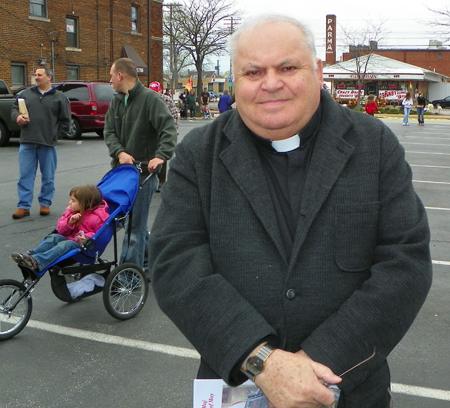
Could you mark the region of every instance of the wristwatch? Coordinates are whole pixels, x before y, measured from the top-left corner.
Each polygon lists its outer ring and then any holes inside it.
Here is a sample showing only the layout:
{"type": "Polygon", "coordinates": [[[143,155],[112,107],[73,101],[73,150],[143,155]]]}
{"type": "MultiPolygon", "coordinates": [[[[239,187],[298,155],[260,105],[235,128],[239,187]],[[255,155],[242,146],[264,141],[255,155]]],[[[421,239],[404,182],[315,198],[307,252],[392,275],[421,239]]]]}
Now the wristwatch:
{"type": "Polygon", "coordinates": [[[274,350],[274,348],[268,344],[262,346],[256,354],[251,356],[247,359],[246,368],[246,374],[250,379],[254,381],[254,378],[263,371],[265,361],[274,350]]]}

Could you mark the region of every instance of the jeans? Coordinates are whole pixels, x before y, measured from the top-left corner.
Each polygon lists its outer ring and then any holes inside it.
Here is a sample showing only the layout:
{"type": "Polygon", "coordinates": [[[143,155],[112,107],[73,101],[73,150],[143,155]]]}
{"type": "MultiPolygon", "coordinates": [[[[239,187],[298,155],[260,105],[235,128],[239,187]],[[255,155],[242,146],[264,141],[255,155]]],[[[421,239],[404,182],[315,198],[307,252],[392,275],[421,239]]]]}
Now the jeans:
{"type": "Polygon", "coordinates": [[[51,234],[34,249],[29,252],[37,262],[40,271],[46,268],[54,261],[71,250],[76,248],[80,248],[82,246],[80,244],[74,241],[70,240],[63,236],[59,234],[51,234]]]}
{"type": "Polygon", "coordinates": [[[404,115],[403,122],[404,124],[408,124],[409,115],[411,108],[412,107],[406,106],[404,108],[404,115]]]}
{"type": "MultiPolygon", "coordinates": [[[[124,226],[125,233],[122,246],[122,250],[120,258],[120,264],[127,262],[133,263],[143,268],[148,266],[148,236],[149,234],[147,225],[150,206],[153,194],[157,189],[159,184],[159,180],[155,173],[138,192],[132,211],[131,218],[131,233],[128,234],[130,215],[126,218],[124,226]]],[[[147,176],[141,174],[140,179],[141,184],[147,176]]]]}
{"type": "Polygon", "coordinates": [[[32,206],[34,185],[38,163],[42,177],[40,193],[38,197],[39,204],[50,208],[55,190],[54,178],[57,165],[57,152],[55,146],[46,146],[38,144],[31,144],[26,143],[20,144],[19,153],[19,180],[17,184],[19,200],[17,207],[27,210],[32,206]]]}
{"type": "Polygon", "coordinates": [[[424,107],[417,107],[418,122],[423,124],[424,122],[424,107]]]}

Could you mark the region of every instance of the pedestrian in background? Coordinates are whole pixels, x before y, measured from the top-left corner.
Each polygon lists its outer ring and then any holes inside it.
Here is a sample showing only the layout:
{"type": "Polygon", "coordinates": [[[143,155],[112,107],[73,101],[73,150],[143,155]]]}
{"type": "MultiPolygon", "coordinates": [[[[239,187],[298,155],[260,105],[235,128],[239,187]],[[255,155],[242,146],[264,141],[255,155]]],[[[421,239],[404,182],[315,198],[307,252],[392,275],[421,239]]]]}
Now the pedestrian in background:
{"type": "Polygon", "coordinates": [[[228,91],[226,88],[221,96],[220,96],[218,104],[219,113],[223,113],[231,109],[232,102],[231,98],[228,93],[228,91]]]}
{"type": "MultiPolygon", "coordinates": [[[[149,84],[149,88],[160,94],[166,104],[174,119],[175,124],[178,131],[179,126],[178,119],[178,112],[174,102],[167,90],[165,94],[162,93],[162,88],[159,82],[155,81],[149,84]]],[[[165,182],[167,174],[167,160],[162,165],[160,173],[158,174],[159,180],[159,184],[158,188],[155,192],[159,192],[165,182]]]]}
{"type": "MultiPolygon", "coordinates": [[[[104,138],[112,160],[111,164],[113,168],[126,164],[132,165],[136,162],[148,163],[139,177],[141,183],[150,173],[158,171],[163,163],[171,158],[177,141],[177,132],[174,120],[165,103],[159,95],[144,86],[138,78],[135,63],[129,58],[120,58],[114,62],[110,69],[111,83],[117,93],[112,100],[105,119],[104,138]]],[[[125,232],[120,259],[120,263],[130,262],[134,263],[145,270],[148,266],[148,229],[147,224],[149,210],[153,193],[158,187],[158,177],[155,175],[139,190],[134,203],[131,217],[127,217],[124,227],[125,232]]]]}
{"type": "Polygon", "coordinates": [[[365,109],[366,113],[372,116],[374,116],[375,111],[377,111],[377,113],[380,113],[377,104],[375,100],[375,96],[371,94],[367,98],[367,100],[365,105],[365,109]]]}
{"type": "Polygon", "coordinates": [[[424,111],[426,103],[426,100],[421,92],[418,93],[417,102],[417,108],[418,122],[419,126],[424,126],[424,111]]]}
{"type": "Polygon", "coordinates": [[[184,88],[183,93],[180,93],[179,98],[180,118],[182,120],[187,120],[188,114],[187,97],[189,93],[189,92],[186,88],[185,90],[184,88]]]}
{"type": "Polygon", "coordinates": [[[291,17],[272,15],[254,17],[239,27],[228,44],[234,68],[236,109],[219,117],[209,125],[191,130],[177,146],[150,238],[151,268],[153,288],[158,303],[202,356],[197,378],[221,378],[231,385],[240,385],[250,377],[275,408],[291,408],[329,406],[334,400],[334,394],[324,383],[338,385],[341,391],[339,408],[388,408],[390,404],[390,376],[387,357],[409,329],[425,299],[431,284],[430,235],[425,208],[414,191],[410,169],[398,139],[382,121],[350,110],[335,103],[327,91],[323,90],[322,61],[316,57],[313,33],[291,17]]]}
{"type": "Polygon", "coordinates": [[[187,108],[190,112],[190,116],[191,120],[194,120],[196,115],[196,108],[197,104],[196,97],[194,89],[192,89],[189,93],[186,98],[186,102],[187,108]]]}
{"type": "Polygon", "coordinates": [[[410,92],[408,90],[405,97],[402,102],[402,107],[403,105],[404,111],[403,126],[409,126],[409,115],[412,107],[414,103],[414,101],[412,97],[410,92]]]}
{"type": "Polygon", "coordinates": [[[17,184],[19,200],[16,211],[12,215],[13,219],[20,219],[29,215],[33,199],[34,185],[38,164],[41,172],[41,187],[38,199],[40,207],[40,215],[44,216],[49,215],[55,191],[55,174],[57,166],[57,151],[56,147],[58,139],[62,138],[69,132],[71,121],[71,113],[68,99],[51,84],[53,73],[50,68],[38,68],[35,72],[35,78],[36,86],[26,89],[21,93],[20,98],[24,99],[28,112],[28,118],[20,113],[17,99],[13,105],[11,113],[12,121],[21,126],[19,154],[19,179],[17,184]]]}

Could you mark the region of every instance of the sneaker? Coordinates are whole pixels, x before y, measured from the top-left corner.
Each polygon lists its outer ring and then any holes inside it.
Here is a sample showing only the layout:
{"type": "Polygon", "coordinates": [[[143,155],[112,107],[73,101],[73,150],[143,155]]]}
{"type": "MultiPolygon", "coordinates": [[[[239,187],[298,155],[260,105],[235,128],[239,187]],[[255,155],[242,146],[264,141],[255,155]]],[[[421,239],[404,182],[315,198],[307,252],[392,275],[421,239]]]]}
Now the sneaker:
{"type": "Polygon", "coordinates": [[[30,210],[26,210],[21,208],[19,208],[12,214],[12,218],[15,219],[20,219],[26,216],[29,216],[30,214],[30,210]]]}
{"type": "Polygon", "coordinates": [[[23,264],[24,258],[22,254],[18,253],[12,253],[11,256],[12,260],[18,264],[23,264]]]}
{"type": "Polygon", "coordinates": [[[40,209],[40,214],[41,216],[45,216],[50,214],[50,208],[46,206],[41,206],[40,209]]]}
{"type": "Polygon", "coordinates": [[[407,124],[403,123],[402,122],[402,126],[405,126],[407,124]]]}
{"type": "Polygon", "coordinates": [[[22,254],[23,260],[22,264],[23,264],[35,270],[35,271],[39,271],[39,268],[37,262],[31,255],[27,254],[22,254]]]}

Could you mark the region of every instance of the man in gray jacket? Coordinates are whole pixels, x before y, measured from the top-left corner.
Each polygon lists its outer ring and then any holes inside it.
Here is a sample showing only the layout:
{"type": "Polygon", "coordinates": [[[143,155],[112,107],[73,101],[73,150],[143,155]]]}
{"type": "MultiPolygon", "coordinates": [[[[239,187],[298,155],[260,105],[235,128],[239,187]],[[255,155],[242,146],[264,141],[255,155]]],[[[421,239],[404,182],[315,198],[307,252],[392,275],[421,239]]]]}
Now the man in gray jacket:
{"type": "Polygon", "coordinates": [[[198,378],[221,378],[232,385],[239,385],[249,377],[261,388],[274,408],[308,408],[332,404],[334,396],[328,385],[337,385],[341,391],[338,408],[388,408],[390,400],[390,376],[386,358],[410,327],[425,299],[431,283],[430,236],[425,210],[413,188],[410,168],[405,161],[403,149],[395,136],[381,121],[338,105],[322,87],[322,66],[315,56],[313,36],[307,28],[292,18],[270,15],[244,23],[233,36],[230,45],[233,61],[237,110],[225,112],[211,124],[192,131],[177,147],[150,239],[154,292],[159,304],[202,355],[198,378]]]}
{"type": "Polygon", "coordinates": [[[34,185],[38,164],[42,175],[41,189],[38,198],[40,206],[40,215],[44,216],[49,214],[55,190],[55,185],[54,181],[57,164],[57,152],[56,147],[57,141],[69,132],[71,117],[69,102],[62,92],[56,90],[51,84],[53,73],[49,68],[37,68],[35,74],[36,85],[23,91],[20,96],[25,102],[28,112],[28,117],[20,113],[17,100],[12,106],[11,118],[21,126],[19,155],[19,169],[18,192],[19,198],[18,207],[12,216],[15,220],[29,215],[33,199],[34,185]]]}

